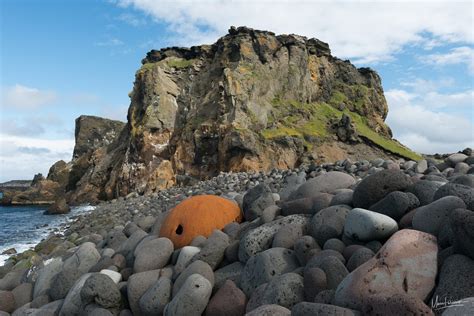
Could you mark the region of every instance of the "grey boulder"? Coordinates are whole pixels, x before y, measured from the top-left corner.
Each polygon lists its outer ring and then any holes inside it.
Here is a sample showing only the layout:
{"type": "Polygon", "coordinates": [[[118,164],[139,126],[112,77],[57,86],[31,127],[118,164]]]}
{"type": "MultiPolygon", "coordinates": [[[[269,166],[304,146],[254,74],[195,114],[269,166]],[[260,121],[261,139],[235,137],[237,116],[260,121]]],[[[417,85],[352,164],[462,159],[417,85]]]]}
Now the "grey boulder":
{"type": "Polygon", "coordinates": [[[164,316],[170,316],[179,315],[200,316],[204,311],[209,301],[212,291],[212,285],[206,278],[199,274],[192,274],[187,279],[177,294],[173,298],[169,304],[167,304],[164,310],[164,316]]]}
{"type": "Polygon", "coordinates": [[[317,303],[306,302],[302,302],[295,305],[291,310],[291,315],[294,316],[320,315],[335,316],[355,316],[360,314],[349,309],[333,305],[317,303]]]}
{"type": "Polygon", "coordinates": [[[358,184],[354,190],[353,199],[353,205],[358,208],[364,208],[366,209],[380,200],[392,191],[403,191],[412,184],[411,180],[401,171],[397,170],[383,170],[365,178],[358,184]]]}
{"type": "Polygon", "coordinates": [[[274,278],[280,275],[291,272],[299,267],[299,264],[295,256],[293,251],[285,248],[272,248],[251,257],[247,262],[241,276],[241,288],[247,296],[250,296],[255,289],[262,284],[269,282],[274,278]]]}
{"type": "Polygon", "coordinates": [[[434,202],[416,209],[412,221],[413,228],[425,232],[438,236],[441,229],[445,222],[447,222],[449,218],[451,213],[454,209],[461,208],[465,208],[465,204],[459,197],[453,196],[447,196],[434,201],[434,202]]]}
{"type": "Polygon", "coordinates": [[[301,275],[294,273],[287,273],[277,277],[270,281],[266,287],[261,299],[259,303],[262,305],[271,304],[276,304],[290,309],[294,305],[304,300],[304,289],[303,278],[301,275]]]}
{"type": "Polygon", "coordinates": [[[416,182],[411,186],[407,188],[407,192],[411,192],[417,197],[419,201],[421,206],[429,204],[433,201],[434,196],[437,190],[445,183],[442,182],[425,180],[421,180],[416,182]]]}
{"type": "Polygon", "coordinates": [[[260,184],[255,187],[251,189],[244,195],[243,202],[243,206],[242,206],[245,218],[247,221],[251,221],[255,219],[260,216],[265,208],[271,205],[274,205],[275,203],[274,197],[270,188],[265,184],[260,184]]]}
{"type": "Polygon", "coordinates": [[[360,208],[354,208],[348,213],[344,227],[344,235],[354,240],[363,241],[368,241],[380,239],[384,239],[389,237],[398,230],[397,222],[393,219],[385,215],[360,208]]]}
{"type": "Polygon", "coordinates": [[[119,308],[121,301],[121,295],[119,290],[117,286],[113,280],[105,274],[97,273],[93,273],[85,282],[80,292],[81,299],[83,305],[96,304],[104,308],[108,309],[119,308]]]}
{"type": "Polygon", "coordinates": [[[76,269],[81,273],[86,273],[99,261],[101,257],[99,253],[96,248],[95,244],[91,242],[86,242],[81,244],[74,254],[70,257],[64,262],[63,269],[68,270],[76,269]]]}
{"type": "Polygon", "coordinates": [[[158,315],[162,315],[165,307],[169,302],[171,298],[172,283],[170,279],[166,277],[160,277],[158,281],[145,292],[141,297],[139,301],[139,307],[142,315],[147,316],[158,315]]]}
{"type": "Polygon", "coordinates": [[[474,260],[474,212],[472,211],[461,209],[457,209],[452,211],[449,219],[451,230],[453,232],[454,242],[454,248],[457,253],[464,254],[474,260]]]}
{"type": "Polygon", "coordinates": [[[299,225],[303,227],[307,225],[309,221],[308,216],[302,215],[291,215],[280,219],[260,226],[249,231],[240,239],[239,254],[239,260],[244,263],[252,256],[271,247],[273,238],[279,229],[288,225],[299,225]]]}
{"type": "Polygon", "coordinates": [[[447,196],[456,196],[463,200],[466,205],[466,208],[474,211],[474,188],[465,185],[453,183],[447,183],[438,189],[435,194],[433,200],[437,200],[447,196]]]}
{"type": "Polygon", "coordinates": [[[219,265],[224,258],[224,254],[226,249],[229,245],[230,241],[228,235],[223,232],[219,230],[214,230],[204,244],[200,252],[196,253],[190,261],[193,262],[199,260],[203,261],[209,264],[213,270],[219,265]]]}
{"type": "Polygon", "coordinates": [[[197,274],[201,275],[208,280],[213,288],[215,280],[213,269],[207,263],[200,260],[197,260],[190,264],[177,278],[174,283],[173,288],[173,297],[177,294],[190,275],[197,274]]]}
{"type": "Polygon", "coordinates": [[[398,191],[395,191],[390,193],[382,199],[368,209],[372,211],[382,214],[386,215],[396,220],[398,220],[407,212],[419,206],[419,200],[414,194],[410,193],[406,193],[398,191]]]}
{"type": "Polygon", "coordinates": [[[331,193],[338,189],[343,189],[348,188],[356,182],[354,178],[346,173],[337,171],[332,171],[320,175],[307,181],[298,188],[290,197],[291,200],[310,197],[319,192],[324,193],[331,193]]]}
{"type": "Polygon", "coordinates": [[[156,238],[158,239],[144,240],[142,241],[135,251],[134,271],[135,273],[163,268],[168,262],[174,249],[173,244],[168,238],[156,238]]]}
{"type": "Polygon", "coordinates": [[[139,315],[140,311],[139,305],[139,301],[142,295],[152,286],[156,283],[161,276],[163,270],[151,270],[147,271],[138,273],[131,275],[129,279],[126,287],[128,300],[131,310],[134,315],[139,315]]]}

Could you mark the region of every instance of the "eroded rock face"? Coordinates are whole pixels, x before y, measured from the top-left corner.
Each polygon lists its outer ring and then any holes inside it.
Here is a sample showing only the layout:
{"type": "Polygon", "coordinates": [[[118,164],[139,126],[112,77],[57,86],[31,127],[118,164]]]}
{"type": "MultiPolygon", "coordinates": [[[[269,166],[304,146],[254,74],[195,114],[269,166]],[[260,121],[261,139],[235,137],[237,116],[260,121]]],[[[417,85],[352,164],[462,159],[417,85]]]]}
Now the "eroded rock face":
{"type": "Polygon", "coordinates": [[[132,192],[147,193],[172,187],[180,177],[207,178],[215,175],[220,171],[247,171],[292,168],[315,158],[320,161],[348,156],[355,149],[344,142],[362,146],[355,151],[383,154],[383,150],[374,149],[362,139],[368,135],[340,137],[342,141],[337,142],[330,136],[338,133],[335,123],[345,113],[345,119],[360,124],[391,141],[391,132],[384,122],[388,109],[378,73],[366,68],[357,68],[347,61],[340,60],[332,56],[328,45],[314,38],[310,39],[296,35],[277,35],[244,27],[233,28],[214,44],[183,48],[168,48],[150,51],[142,61],[143,65],[136,73],[126,125],[119,122],[83,115],[76,120],[76,142],[72,162],[65,166],[56,166],[56,177],[67,184],[64,189],[68,202],[75,204],[115,198],[132,192]],[[66,176],[58,170],[70,170],[66,176]]]}
{"type": "MultiPolygon", "coordinates": [[[[383,121],[387,114],[387,107],[379,77],[374,71],[366,68],[358,69],[348,62],[332,57],[328,45],[318,40],[295,35],[278,35],[242,27],[231,29],[228,34],[212,45],[205,45],[189,48],[168,48],[150,51],[142,62],[143,66],[137,71],[128,114],[128,122],[115,147],[103,153],[93,153],[89,159],[95,162],[84,174],[79,186],[83,192],[99,189],[99,198],[110,198],[136,191],[144,193],[166,188],[174,184],[176,174],[202,178],[213,176],[219,171],[244,171],[294,167],[313,154],[308,144],[326,141],[317,130],[330,131],[329,118],[323,117],[316,127],[310,124],[324,102],[335,109],[343,108],[368,118],[370,128],[390,138],[390,131],[383,121]],[[306,126],[305,138],[302,131],[285,133],[299,126],[306,126]],[[298,124],[285,122],[286,117],[294,117],[298,124]]],[[[86,151],[82,145],[75,149],[74,157],[86,151]]],[[[76,199],[81,200],[80,194],[76,194],[76,199]]]]}
{"type": "Polygon", "coordinates": [[[123,122],[92,116],[82,115],[75,120],[75,145],[73,153],[73,160],[78,158],[87,153],[95,150],[101,147],[110,145],[116,138],[125,125],[123,122]]]}
{"type": "MultiPolygon", "coordinates": [[[[126,123],[93,116],[83,115],[76,119],[75,132],[75,145],[72,160],[67,163],[61,160],[51,166],[46,178],[36,176],[27,190],[17,190],[11,193],[10,199],[12,204],[52,204],[64,198],[73,204],[92,203],[104,198],[102,185],[108,181],[109,174],[107,170],[112,162],[109,154],[116,146],[116,142],[126,123]]],[[[67,213],[66,207],[62,207],[63,211],[67,213]]]]}

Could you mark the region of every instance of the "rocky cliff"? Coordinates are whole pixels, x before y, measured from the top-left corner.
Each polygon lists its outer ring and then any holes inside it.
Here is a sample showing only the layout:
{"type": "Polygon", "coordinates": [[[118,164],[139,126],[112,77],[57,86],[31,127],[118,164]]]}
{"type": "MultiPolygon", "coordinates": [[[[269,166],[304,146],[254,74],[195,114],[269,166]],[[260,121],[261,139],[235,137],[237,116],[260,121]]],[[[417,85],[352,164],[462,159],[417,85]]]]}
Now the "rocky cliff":
{"type": "MultiPolygon", "coordinates": [[[[411,158],[418,157],[391,138],[391,131],[384,122],[388,111],[380,78],[377,73],[367,68],[357,68],[349,62],[333,57],[327,44],[317,40],[295,35],[279,35],[269,32],[240,27],[230,29],[229,33],[214,44],[185,48],[168,48],[150,51],[142,62],[142,67],[137,71],[128,114],[128,122],[115,149],[100,164],[97,172],[110,171],[101,181],[99,197],[110,198],[134,191],[149,192],[172,186],[179,177],[188,176],[206,179],[221,170],[230,171],[265,170],[273,168],[289,168],[310,160],[324,161],[356,156],[362,153],[366,156],[389,154],[411,158]]],[[[99,179],[93,171],[91,178],[99,179]]]]}
{"type": "Polygon", "coordinates": [[[415,159],[420,157],[392,139],[390,128],[384,123],[388,110],[380,78],[376,72],[368,68],[357,68],[349,62],[333,57],[327,43],[295,35],[277,35],[244,27],[233,28],[214,44],[186,48],[174,47],[150,51],[142,61],[142,66],[136,74],[126,126],[112,125],[98,129],[93,119],[76,121],[76,144],[72,163],[54,167],[65,172],[60,181],[64,186],[71,203],[92,202],[126,195],[131,192],[146,193],[166,188],[186,179],[211,177],[220,171],[268,170],[274,168],[292,168],[306,162],[322,162],[348,158],[353,159],[377,157],[401,157],[415,159]],[[81,130],[90,132],[81,134],[81,130]]]}
{"type": "Polygon", "coordinates": [[[0,190],[5,193],[0,202],[2,204],[52,204],[59,200],[63,200],[67,193],[68,199],[76,190],[77,183],[83,176],[94,169],[97,160],[118,137],[121,131],[124,129],[125,123],[93,116],[89,116],[83,115],[76,119],[75,134],[75,144],[72,160],[67,163],[61,160],[51,166],[46,179],[40,174],[34,176],[33,181],[22,181],[22,187],[15,186],[11,188],[0,185],[0,190]]]}
{"type": "Polygon", "coordinates": [[[185,48],[174,47],[150,51],[142,62],[142,67],[137,71],[128,114],[128,122],[116,142],[117,146],[93,155],[94,168],[88,170],[71,196],[72,201],[108,199],[134,192],[151,192],[174,185],[176,180],[188,177],[201,178],[209,177],[221,171],[267,170],[273,168],[290,168],[311,160],[319,161],[376,156],[393,155],[411,158],[419,157],[392,139],[391,132],[384,122],[388,109],[380,79],[377,73],[367,68],[357,68],[350,63],[332,56],[328,45],[318,40],[295,35],[282,35],[241,27],[229,29],[229,33],[214,44],[185,48]]]}

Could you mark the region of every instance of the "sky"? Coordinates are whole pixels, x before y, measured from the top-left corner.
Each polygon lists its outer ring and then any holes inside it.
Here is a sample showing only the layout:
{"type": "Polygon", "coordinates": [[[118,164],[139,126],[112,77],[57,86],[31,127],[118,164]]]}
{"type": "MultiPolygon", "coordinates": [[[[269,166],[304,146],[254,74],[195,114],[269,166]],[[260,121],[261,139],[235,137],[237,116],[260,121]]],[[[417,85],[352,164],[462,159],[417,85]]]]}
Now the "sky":
{"type": "Polygon", "coordinates": [[[46,175],[50,166],[58,160],[70,161],[74,144],[74,119],[81,115],[95,115],[125,121],[135,72],[141,66],[141,60],[149,50],[170,46],[188,46],[212,43],[225,34],[231,25],[269,30],[279,34],[298,34],[319,39],[329,44],[333,55],[343,59],[348,59],[358,67],[371,67],[380,74],[389,108],[388,123],[396,139],[419,153],[456,152],[474,144],[474,10],[472,1],[265,1],[217,0],[213,1],[103,0],[1,0],[0,5],[0,182],[15,179],[31,179],[38,171],[46,175]]]}

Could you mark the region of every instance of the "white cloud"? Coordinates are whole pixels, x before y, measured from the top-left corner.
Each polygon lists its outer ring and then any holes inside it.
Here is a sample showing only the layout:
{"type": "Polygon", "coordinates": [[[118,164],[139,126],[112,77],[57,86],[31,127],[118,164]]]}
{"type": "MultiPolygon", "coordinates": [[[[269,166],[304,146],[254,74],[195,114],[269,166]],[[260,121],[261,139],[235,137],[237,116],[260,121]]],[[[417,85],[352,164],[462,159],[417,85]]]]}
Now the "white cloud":
{"type": "Polygon", "coordinates": [[[474,105],[474,90],[470,89],[463,91],[452,93],[440,93],[439,90],[447,87],[452,88],[456,82],[451,78],[446,78],[438,80],[427,80],[418,78],[408,82],[402,82],[400,86],[409,88],[411,92],[403,90],[391,89],[391,98],[395,98],[398,100],[402,97],[405,101],[405,103],[409,101],[416,101],[416,104],[426,108],[445,109],[453,111],[465,108],[472,108],[474,105]]]}
{"type": "Polygon", "coordinates": [[[454,86],[455,82],[454,78],[444,78],[437,80],[428,80],[420,78],[416,78],[412,80],[401,83],[401,86],[408,87],[413,90],[419,94],[421,94],[437,90],[443,88],[450,87],[454,86]]]}
{"type": "Polygon", "coordinates": [[[2,119],[1,124],[1,132],[10,135],[36,136],[40,135],[45,133],[45,129],[40,122],[18,122],[17,120],[9,119],[2,119]]]}
{"type": "Polygon", "coordinates": [[[447,53],[443,53],[431,54],[427,56],[423,56],[422,59],[426,63],[440,66],[460,64],[465,64],[468,68],[471,73],[474,73],[474,49],[470,47],[465,46],[461,47],[457,47],[452,49],[447,53]]]}
{"type": "Polygon", "coordinates": [[[57,94],[53,91],[46,90],[42,90],[25,86],[19,84],[15,84],[17,85],[2,88],[1,107],[6,109],[10,109],[12,107],[23,109],[31,109],[36,108],[43,105],[49,105],[57,100],[57,94]]]}
{"type": "Polygon", "coordinates": [[[426,107],[439,108],[443,108],[451,110],[456,110],[456,108],[470,108],[474,107],[474,90],[468,90],[460,92],[449,94],[444,94],[433,91],[428,93],[421,98],[420,104],[426,107]]]}
{"type": "Polygon", "coordinates": [[[69,139],[51,140],[26,137],[22,137],[0,134],[0,182],[16,179],[23,179],[28,180],[33,178],[34,174],[40,172],[46,176],[51,165],[59,160],[70,161],[74,145],[74,139],[69,139]]]}
{"type": "Polygon", "coordinates": [[[41,116],[22,116],[14,118],[1,118],[0,133],[2,134],[6,134],[14,136],[24,136],[39,137],[46,133],[47,131],[51,132],[57,129],[62,127],[64,123],[60,117],[53,115],[45,115],[41,116]]]}
{"type": "MultiPolygon", "coordinates": [[[[471,110],[471,120],[464,115],[443,112],[442,110],[446,105],[446,100],[457,100],[459,94],[447,95],[449,94],[440,94],[434,91],[430,92],[428,96],[414,92],[410,92],[403,90],[392,89],[385,93],[390,110],[387,119],[387,124],[392,128],[395,138],[416,151],[424,153],[439,153],[456,152],[467,147],[474,147],[474,127],[472,119],[472,108],[466,108],[468,114],[471,110]],[[435,94],[442,97],[438,99],[434,98],[435,94]]],[[[473,101],[473,92],[469,91],[471,105],[473,101]]]]}
{"type": "Polygon", "coordinates": [[[473,31],[471,31],[473,16],[473,5],[471,1],[359,1],[265,1],[225,0],[212,2],[208,1],[199,2],[182,0],[168,1],[140,0],[119,0],[114,2],[123,7],[132,7],[142,11],[159,21],[167,23],[170,31],[176,35],[172,44],[193,45],[212,42],[227,31],[230,25],[238,26],[243,25],[259,29],[271,30],[277,33],[294,33],[318,38],[329,43],[336,56],[355,59],[360,63],[376,62],[390,59],[407,44],[418,44],[427,48],[435,46],[440,42],[449,43],[473,43],[473,31]]]}

